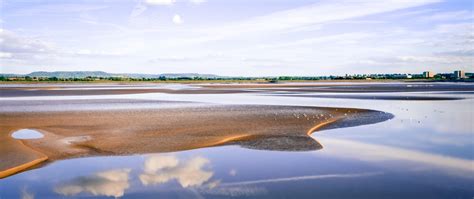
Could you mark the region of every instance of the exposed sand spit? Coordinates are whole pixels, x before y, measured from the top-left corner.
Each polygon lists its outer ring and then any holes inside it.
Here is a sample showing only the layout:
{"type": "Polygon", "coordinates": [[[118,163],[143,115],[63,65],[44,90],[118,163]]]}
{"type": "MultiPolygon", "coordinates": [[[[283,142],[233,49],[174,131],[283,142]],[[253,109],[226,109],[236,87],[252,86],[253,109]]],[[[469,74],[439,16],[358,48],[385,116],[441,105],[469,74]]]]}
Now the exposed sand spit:
{"type": "Polygon", "coordinates": [[[316,129],[329,125],[350,126],[368,124],[390,119],[392,115],[376,111],[357,109],[281,106],[249,105],[206,105],[198,104],[181,108],[167,108],[91,111],[33,112],[26,113],[22,112],[0,113],[0,134],[2,141],[0,148],[0,177],[6,177],[48,159],[48,161],[78,157],[104,155],[120,155],[177,151],[229,144],[237,144],[243,147],[256,149],[297,151],[306,150],[317,150],[322,148],[321,144],[307,135],[316,129]],[[41,139],[19,141],[10,137],[10,133],[17,130],[27,128],[40,130],[45,136],[41,139]],[[354,122],[358,115],[372,115],[380,120],[365,119],[354,122]],[[347,124],[337,124],[349,117],[354,118],[347,124]]]}
{"type": "Polygon", "coordinates": [[[1,154],[0,161],[0,178],[11,175],[38,164],[48,159],[47,156],[23,144],[23,141],[14,139],[7,133],[0,134],[0,139],[2,143],[0,145],[0,150],[1,154]]]}

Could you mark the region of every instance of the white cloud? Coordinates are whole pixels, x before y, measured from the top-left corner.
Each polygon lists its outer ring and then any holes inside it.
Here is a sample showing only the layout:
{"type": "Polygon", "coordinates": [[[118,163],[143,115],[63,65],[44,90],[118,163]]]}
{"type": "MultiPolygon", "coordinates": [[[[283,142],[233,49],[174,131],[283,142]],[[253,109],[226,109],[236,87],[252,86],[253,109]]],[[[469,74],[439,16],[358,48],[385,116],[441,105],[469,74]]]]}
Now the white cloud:
{"type": "Polygon", "coordinates": [[[190,57],[170,56],[168,57],[158,57],[150,60],[148,61],[153,63],[157,62],[179,62],[195,60],[200,59],[197,57],[190,57]]]}
{"type": "Polygon", "coordinates": [[[142,14],[147,10],[149,6],[171,6],[175,4],[176,2],[176,0],[146,0],[142,1],[139,1],[132,10],[132,11],[129,16],[129,18],[133,20],[135,18],[136,18],[142,14]]]}
{"type": "Polygon", "coordinates": [[[321,36],[312,38],[308,38],[295,41],[287,42],[276,43],[268,45],[261,45],[258,47],[265,48],[278,48],[296,46],[309,45],[313,45],[319,43],[330,43],[331,45],[340,44],[338,45],[345,44],[351,44],[358,43],[356,42],[367,38],[375,36],[373,35],[375,34],[367,33],[354,32],[352,33],[346,33],[323,36],[321,36]]]}
{"type": "Polygon", "coordinates": [[[4,29],[0,29],[0,59],[3,61],[0,61],[0,67],[11,65],[20,65],[24,67],[31,64],[45,64],[49,61],[55,60],[57,56],[57,50],[52,43],[46,42],[41,39],[33,37],[29,37],[21,35],[15,33],[4,29]]]}
{"type": "MultiPolygon", "coordinates": [[[[454,33],[461,33],[469,35],[472,37],[474,34],[473,29],[474,31],[474,27],[472,23],[450,23],[446,24],[441,24],[436,26],[436,31],[440,33],[447,33],[457,35],[454,33]]],[[[470,41],[473,42],[473,40],[470,41]]]]}
{"type": "Polygon", "coordinates": [[[96,196],[105,196],[120,197],[124,195],[125,190],[130,187],[129,182],[129,177],[130,169],[116,169],[97,173],[91,176],[81,177],[72,180],[72,181],[64,183],[54,188],[55,192],[66,196],[74,196],[82,192],[86,193],[90,193],[96,196]]]}
{"type": "Polygon", "coordinates": [[[124,52],[126,51],[118,50],[112,50],[108,51],[94,50],[85,49],[81,49],[75,52],[64,52],[64,54],[74,55],[87,56],[122,56],[127,53],[124,52]]]}
{"type": "Polygon", "coordinates": [[[142,3],[138,3],[133,9],[131,13],[130,14],[130,18],[134,18],[139,16],[146,11],[148,7],[144,4],[142,3]]]}
{"type": "Polygon", "coordinates": [[[0,39],[1,51],[5,53],[11,53],[9,54],[20,53],[44,53],[52,50],[52,45],[39,39],[31,37],[27,37],[21,36],[10,31],[4,29],[0,29],[0,39]]]}
{"type": "Polygon", "coordinates": [[[205,3],[208,1],[206,0],[191,0],[189,1],[193,4],[200,4],[205,3]]]}
{"type": "Polygon", "coordinates": [[[0,59],[5,58],[11,58],[12,57],[12,53],[4,52],[0,52],[0,59]]]}
{"type": "Polygon", "coordinates": [[[432,14],[422,17],[420,19],[428,21],[436,20],[440,21],[455,20],[466,20],[473,19],[474,17],[472,11],[462,10],[461,11],[443,12],[432,14]]]}
{"type": "Polygon", "coordinates": [[[439,10],[430,8],[427,9],[421,9],[405,11],[401,12],[397,12],[390,14],[389,13],[389,17],[395,17],[397,18],[411,16],[409,17],[422,15],[426,14],[431,13],[439,10]]]}
{"type": "Polygon", "coordinates": [[[195,186],[199,186],[209,180],[213,175],[213,171],[206,171],[202,168],[209,164],[209,160],[201,157],[196,157],[183,162],[178,159],[174,156],[168,156],[156,155],[154,156],[150,156],[146,159],[144,167],[144,173],[139,176],[139,178],[143,185],[148,185],[161,184],[166,183],[172,180],[176,180],[181,186],[185,188],[195,186]]]}
{"type": "Polygon", "coordinates": [[[429,63],[434,64],[432,63],[441,64],[459,64],[464,63],[469,60],[473,60],[473,58],[471,58],[463,56],[455,57],[457,56],[400,56],[395,59],[401,62],[412,63],[429,63]]]}
{"type": "Polygon", "coordinates": [[[178,24],[178,25],[183,23],[183,21],[180,15],[176,14],[175,14],[172,19],[172,20],[174,24],[178,24]]]}
{"type": "Polygon", "coordinates": [[[256,32],[265,33],[269,31],[274,31],[292,29],[311,25],[331,22],[387,12],[425,5],[432,3],[439,2],[438,0],[397,1],[399,0],[383,1],[375,1],[369,0],[361,1],[343,0],[337,2],[326,0],[308,6],[276,12],[266,15],[260,17],[256,17],[249,20],[236,23],[226,26],[219,27],[208,30],[209,40],[217,40],[226,37],[240,35],[244,33],[256,32]]]}
{"type": "Polygon", "coordinates": [[[177,1],[175,0],[145,0],[144,2],[149,5],[172,5],[177,1]]]}
{"type": "Polygon", "coordinates": [[[108,8],[109,6],[93,4],[65,3],[61,3],[57,4],[39,4],[35,6],[26,6],[17,10],[14,12],[10,13],[10,16],[25,16],[46,15],[60,15],[73,13],[93,11],[103,10],[108,8]]]}

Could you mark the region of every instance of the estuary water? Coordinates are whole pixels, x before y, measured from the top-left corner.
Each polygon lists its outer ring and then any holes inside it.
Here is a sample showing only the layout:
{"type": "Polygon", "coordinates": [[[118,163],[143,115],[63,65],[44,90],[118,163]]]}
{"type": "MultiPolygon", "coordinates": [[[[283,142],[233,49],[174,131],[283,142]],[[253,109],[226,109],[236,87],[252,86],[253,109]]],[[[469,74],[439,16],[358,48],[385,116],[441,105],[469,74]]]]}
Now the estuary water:
{"type": "MultiPolygon", "coordinates": [[[[393,114],[394,118],[384,122],[361,126],[317,131],[311,136],[323,146],[321,150],[300,152],[256,150],[232,146],[214,147],[167,153],[78,158],[58,161],[5,178],[0,180],[0,199],[21,198],[204,198],[425,198],[472,198],[474,194],[474,94],[467,92],[435,92],[359,93],[351,95],[372,97],[339,98],[333,93],[317,93],[321,95],[334,96],[321,98],[307,93],[268,93],[204,94],[199,95],[150,93],[143,94],[105,96],[90,96],[20,97],[7,100],[30,102],[36,100],[106,99],[187,101],[226,104],[254,104],[362,108],[383,111],[393,114]],[[412,100],[408,98],[384,100],[376,96],[422,96],[463,98],[454,100],[412,100]]],[[[71,109],[87,109],[114,108],[113,105],[91,105],[91,107],[67,107],[71,109]]],[[[52,106],[43,106],[37,109],[65,109],[59,104],[52,106]]],[[[138,108],[132,104],[119,108],[138,108]]]]}

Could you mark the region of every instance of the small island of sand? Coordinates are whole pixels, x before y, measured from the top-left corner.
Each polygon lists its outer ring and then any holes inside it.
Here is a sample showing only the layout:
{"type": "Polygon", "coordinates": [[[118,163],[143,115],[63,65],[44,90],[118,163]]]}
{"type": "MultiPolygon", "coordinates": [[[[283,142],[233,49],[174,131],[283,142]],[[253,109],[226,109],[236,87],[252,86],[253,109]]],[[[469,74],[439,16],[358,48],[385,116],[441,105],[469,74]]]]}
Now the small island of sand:
{"type": "MultiPolygon", "coordinates": [[[[3,142],[0,148],[0,177],[2,178],[45,163],[63,159],[92,156],[138,154],[187,150],[205,147],[233,144],[254,149],[297,151],[322,149],[322,145],[308,135],[315,131],[326,128],[335,128],[367,124],[383,121],[392,118],[391,114],[371,110],[335,108],[289,106],[251,105],[223,105],[196,103],[180,103],[170,106],[170,102],[158,102],[164,105],[160,108],[145,108],[129,109],[84,111],[49,111],[27,112],[0,112],[0,135],[3,142]],[[44,134],[44,138],[29,140],[17,140],[11,137],[12,133],[21,129],[34,129],[44,134]]],[[[78,100],[60,101],[60,104],[75,106],[84,103],[94,103],[98,101],[78,100]]],[[[120,107],[121,100],[108,100],[107,103],[116,103],[120,107]]],[[[53,101],[45,101],[41,104],[56,103],[53,101]]]]}

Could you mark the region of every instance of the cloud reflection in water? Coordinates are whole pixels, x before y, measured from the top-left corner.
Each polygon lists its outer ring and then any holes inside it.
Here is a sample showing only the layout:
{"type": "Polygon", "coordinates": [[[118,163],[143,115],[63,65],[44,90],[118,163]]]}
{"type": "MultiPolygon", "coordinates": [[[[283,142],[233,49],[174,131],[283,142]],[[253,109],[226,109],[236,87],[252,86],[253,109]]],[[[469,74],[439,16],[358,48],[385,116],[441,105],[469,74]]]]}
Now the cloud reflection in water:
{"type": "Polygon", "coordinates": [[[120,197],[124,195],[125,190],[130,187],[129,182],[129,177],[130,169],[116,169],[97,173],[91,176],[79,177],[72,180],[56,187],[54,191],[59,194],[66,196],[74,196],[81,193],[90,193],[96,196],[107,196],[120,197]]]}
{"type": "Polygon", "coordinates": [[[406,161],[439,169],[439,170],[444,171],[450,174],[456,174],[463,177],[473,177],[472,174],[474,171],[474,161],[472,160],[435,154],[431,153],[389,146],[384,146],[376,144],[371,144],[355,141],[341,139],[325,138],[318,137],[318,140],[321,140],[325,147],[325,151],[322,155],[337,157],[354,158],[359,160],[380,162],[390,160],[406,161]]]}
{"type": "Polygon", "coordinates": [[[21,199],[33,199],[35,198],[33,193],[29,192],[26,187],[23,187],[21,190],[21,199]]]}
{"type": "Polygon", "coordinates": [[[153,155],[155,156],[150,156],[146,159],[144,167],[144,171],[139,177],[139,178],[143,185],[149,185],[162,184],[170,181],[175,180],[184,188],[195,186],[199,186],[206,182],[213,176],[213,172],[202,169],[210,163],[208,159],[201,157],[195,157],[190,159],[186,161],[181,161],[174,156],[153,155]]]}

